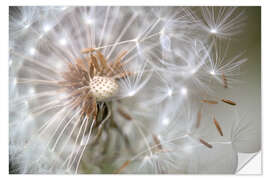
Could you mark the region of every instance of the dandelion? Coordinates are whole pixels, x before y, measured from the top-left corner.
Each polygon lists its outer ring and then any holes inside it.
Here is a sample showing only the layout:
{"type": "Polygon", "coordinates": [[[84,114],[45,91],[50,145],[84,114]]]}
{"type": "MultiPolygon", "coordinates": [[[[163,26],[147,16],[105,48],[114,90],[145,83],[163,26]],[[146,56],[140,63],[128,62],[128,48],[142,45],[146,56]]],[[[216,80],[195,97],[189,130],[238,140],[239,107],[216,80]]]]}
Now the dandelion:
{"type": "Polygon", "coordinates": [[[223,42],[239,33],[243,23],[243,13],[234,8],[208,7],[77,7],[10,7],[9,88],[9,102],[10,157],[11,173],[44,173],[48,174],[85,173],[156,173],[160,174],[183,173],[235,173],[237,169],[237,157],[239,152],[256,152],[260,149],[245,137],[252,139],[256,131],[250,123],[239,117],[238,109],[242,104],[235,96],[222,94],[233,87],[239,74],[239,66],[246,61],[242,54],[227,56],[229,49],[223,42]],[[229,116],[222,116],[223,112],[229,116]]]}

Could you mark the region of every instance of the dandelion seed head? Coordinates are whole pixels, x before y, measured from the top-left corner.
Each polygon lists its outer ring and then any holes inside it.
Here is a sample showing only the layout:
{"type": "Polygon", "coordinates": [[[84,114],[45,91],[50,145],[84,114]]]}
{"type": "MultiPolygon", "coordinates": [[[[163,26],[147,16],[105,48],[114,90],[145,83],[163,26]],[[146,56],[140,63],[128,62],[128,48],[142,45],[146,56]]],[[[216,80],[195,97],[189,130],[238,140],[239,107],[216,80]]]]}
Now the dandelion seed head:
{"type": "Polygon", "coordinates": [[[113,97],[118,91],[119,86],[115,80],[111,78],[98,76],[95,76],[89,83],[90,91],[95,98],[99,101],[105,100],[105,99],[113,97]]]}

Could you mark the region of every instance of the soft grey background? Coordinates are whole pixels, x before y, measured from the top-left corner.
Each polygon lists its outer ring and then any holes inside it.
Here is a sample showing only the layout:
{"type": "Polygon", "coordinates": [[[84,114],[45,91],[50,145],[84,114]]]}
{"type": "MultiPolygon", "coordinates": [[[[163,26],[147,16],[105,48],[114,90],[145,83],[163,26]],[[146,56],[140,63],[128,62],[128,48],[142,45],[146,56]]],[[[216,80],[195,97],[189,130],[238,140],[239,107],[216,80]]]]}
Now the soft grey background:
{"type": "MultiPolygon", "coordinates": [[[[240,78],[241,82],[239,85],[235,85],[231,90],[232,99],[235,99],[239,104],[238,108],[240,115],[246,118],[253,126],[257,131],[253,141],[253,145],[259,147],[261,146],[261,7],[244,7],[247,16],[246,25],[243,32],[236,40],[233,44],[233,48],[237,53],[237,49],[247,50],[244,56],[248,58],[248,61],[241,66],[241,74],[240,78]]],[[[254,157],[252,152],[252,154],[239,154],[239,163],[238,167],[241,168],[250,158],[254,157]]],[[[261,154],[259,154],[253,164],[261,166],[261,154]]],[[[239,174],[248,174],[248,170],[243,169],[239,174]]],[[[249,164],[250,168],[255,167],[249,164]]],[[[259,173],[262,171],[255,171],[259,173]]]]}

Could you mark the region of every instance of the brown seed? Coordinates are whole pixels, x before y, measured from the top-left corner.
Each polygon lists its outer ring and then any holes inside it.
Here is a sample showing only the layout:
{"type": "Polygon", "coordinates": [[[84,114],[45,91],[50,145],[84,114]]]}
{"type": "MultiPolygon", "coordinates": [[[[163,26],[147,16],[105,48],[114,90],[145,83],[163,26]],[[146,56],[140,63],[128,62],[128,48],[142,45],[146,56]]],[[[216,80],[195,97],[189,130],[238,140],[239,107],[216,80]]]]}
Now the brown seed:
{"type": "Polygon", "coordinates": [[[202,100],[203,103],[212,104],[218,104],[218,101],[210,100],[202,100]]]}
{"type": "Polygon", "coordinates": [[[215,117],[214,117],[213,121],[220,135],[223,136],[223,133],[221,128],[215,117]]]}
{"type": "Polygon", "coordinates": [[[121,171],[122,173],[122,171],[125,167],[129,165],[130,161],[131,160],[127,160],[127,161],[123,163],[123,164],[120,168],[115,171],[114,172],[114,173],[119,174],[121,171]]]}
{"type": "Polygon", "coordinates": [[[104,69],[102,70],[105,70],[109,68],[107,62],[107,61],[103,55],[100,51],[96,51],[97,54],[99,58],[99,60],[101,64],[104,69]]]}
{"type": "Polygon", "coordinates": [[[224,84],[224,88],[228,88],[228,84],[226,76],[225,76],[223,72],[222,76],[224,84]]]}
{"type": "Polygon", "coordinates": [[[230,100],[224,99],[222,99],[223,102],[231,105],[236,105],[236,103],[230,100]]]}
{"type": "Polygon", "coordinates": [[[200,137],[199,141],[200,139],[200,143],[201,143],[207,147],[210,148],[212,148],[212,145],[208,143],[202,139],[200,137]]]}
{"type": "Polygon", "coordinates": [[[98,71],[99,73],[100,69],[97,58],[95,55],[91,55],[91,60],[92,64],[97,71],[98,71]]]}
{"type": "Polygon", "coordinates": [[[121,109],[122,108],[118,108],[118,110],[117,110],[119,114],[123,117],[128,120],[132,120],[132,117],[121,109]]]}

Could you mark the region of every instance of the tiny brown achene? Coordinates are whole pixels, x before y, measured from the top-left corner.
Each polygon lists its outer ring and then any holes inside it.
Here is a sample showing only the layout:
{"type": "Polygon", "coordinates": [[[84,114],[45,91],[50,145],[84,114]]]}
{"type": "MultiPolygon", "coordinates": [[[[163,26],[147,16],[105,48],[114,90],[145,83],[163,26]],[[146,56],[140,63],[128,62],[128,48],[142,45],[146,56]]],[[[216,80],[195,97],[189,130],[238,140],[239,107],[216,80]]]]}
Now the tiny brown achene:
{"type": "Polygon", "coordinates": [[[222,99],[221,101],[223,101],[223,102],[228,104],[231,105],[235,106],[236,104],[236,103],[230,100],[226,99],[222,99]]]}
{"type": "Polygon", "coordinates": [[[214,116],[213,121],[220,135],[223,136],[223,133],[221,128],[218,122],[214,116]]]}
{"type": "Polygon", "coordinates": [[[212,104],[218,104],[218,101],[212,100],[202,100],[203,103],[212,104]]]}
{"type": "Polygon", "coordinates": [[[228,88],[228,81],[224,73],[222,73],[222,77],[224,85],[224,88],[228,88]]]}
{"type": "Polygon", "coordinates": [[[199,140],[201,144],[202,144],[209,148],[212,148],[213,146],[204,140],[200,138],[199,140]]]}

